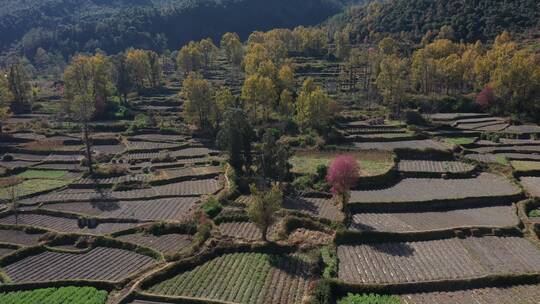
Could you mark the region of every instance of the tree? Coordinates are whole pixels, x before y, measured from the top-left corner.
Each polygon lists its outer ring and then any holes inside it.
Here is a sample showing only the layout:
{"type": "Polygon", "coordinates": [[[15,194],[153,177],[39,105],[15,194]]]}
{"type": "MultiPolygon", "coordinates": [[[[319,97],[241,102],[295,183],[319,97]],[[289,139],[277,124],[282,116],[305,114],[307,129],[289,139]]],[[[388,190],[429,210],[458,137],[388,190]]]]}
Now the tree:
{"type": "Polygon", "coordinates": [[[350,155],[338,155],[332,162],[328,170],[326,179],[329,184],[332,185],[332,192],[339,196],[341,203],[343,207],[347,204],[350,197],[350,189],[357,183],[359,176],[359,169],[357,161],[355,157],[350,155]]]}
{"type": "Polygon", "coordinates": [[[273,185],[269,191],[260,191],[256,186],[252,185],[250,188],[254,199],[248,204],[247,213],[250,219],[261,231],[261,236],[263,241],[266,242],[267,238],[268,229],[274,222],[275,218],[275,214],[281,207],[283,199],[283,194],[278,185],[273,185]]]}
{"type": "Polygon", "coordinates": [[[280,89],[282,90],[286,89],[293,92],[295,84],[294,73],[294,72],[293,68],[289,65],[284,65],[279,69],[278,76],[278,80],[280,89]]]}
{"type": "Polygon", "coordinates": [[[221,122],[223,115],[228,109],[239,105],[236,104],[236,99],[229,88],[225,86],[222,86],[215,91],[214,97],[216,108],[215,115],[216,129],[221,122]]]}
{"type": "Polygon", "coordinates": [[[441,39],[454,40],[455,38],[455,32],[452,26],[447,25],[443,25],[445,26],[442,26],[438,34],[437,39],[441,39]]]}
{"type": "Polygon", "coordinates": [[[244,166],[247,172],[248,171],[252,163],[251,147],[254,136],[255,136],[254,131],[244,111],[240,108],[230,108],[225,112],[223,122],[217,137],[218,146],[223,150],[228,151],[229,163],[235,170],[238,175],[244,172],[244,166]]]}
{"type": "Polygon", "coordinates": [[[377,87],[385,103],[397,114],[399,114],[401,105],[404,98],[407,82],[406,83],[407,69],[406,61],[401,59],[395,55],[391,55],[386,57],[381,61],[379,74],[376,81],[377,87]]]}
{"type": "Polygon", "coordinates": [[[263,63],[268,63],[268,62],[272,63],[268,50],[263,45],[259,43],[254,43],[256,44],[251,44],[244,58],[243,63],[246,74],[251,75],[258,73],[260,68],[263,63]]]}
{"type": "Polygon", "coordinates": [[[184,106],[184,114],[188,122],[192,123],[204,131],[211,131],[213,124],[212,119],[216,110],[213,97],[210,83],[203,78],[201,74],[192,71],[183,82],[181,95],[185,101],[184,106]]]}
{"type": "Polygon", "coordinates": [[[0,70],[0,139],[3,135],[3,124],[10,116],[11,112],[10,108],[10,104],[13,99],[13,95],[9,89],[9,85],[8,80],[5,73],[0,70]]]}
{"type": "Polygon", "coordinates": [[[13,96],[12,101],[10,105],[12,112],[17,113],[25,112],[30,110],[31,92],[30,77],[24,66],[21,61],[11,65],[8,72],[7,76],[8,80],[8,86],[12,96],[13,96]]]}
{"type": "Polygon", "coordinates": [[[133,87],[133,83],[130,74],[130,70],[128,65],[127,58],[125,54],[120,54],[113,57],[113,62],[115,69],[115,82],[118,94],[123,98],[124,105],[127,105],[128,99],[127,101],[128,94],[132,91],[133,87]]]}
{"type": "Polygon", "coordinates": [[[334,53],[336,57],[343,60],[347,58],[348,58],[349,54],[350,54],[351,48],[350,36],[348,32],[344,31],[342,32],[336,32],[334,35],[335,51],[334,53]]]}
{"type": "Polygon", "coordinates": [[[230,33],[225,33],[222,37],[220,45],[222,50],[224,50],[227,58],[232,64],[238,66],[241,64],[243,56],[243,50],[242,43],[237,33],[230,33]]]}
{"type": "Polygon", "coordinates": [[[199,42],[199,46],[203,56],[203,58],[204,65],[207,69],[215,58],[218,51],[217,47],[213,42],[211,38],[208,38],[204,39],[199,42]]]}
{"type": "Polygon", "coordinates": [[[67,101],[67,112],[70,117],[81,124],[82,128],[82,139],[85,144],[87,166],[90,174],[93,174],[90,125],[93,118],[102,114],[112,86],[110,64],[105,56],[98,54],[93,56],[78,55],[73,58],[70,64],[64,72],[65,93],[65,97],[67,101]]]}
{"type": "Polygon", "coordinates": [[[148,59],[147,53],[143,50],[132,49],[127,51],[126,60],[128,65],[129,73],[133,83],[135,83],[139,90],[144,88],[145,79],[150,73],[151,68],[148,59]]]}
{"type": "Polygon", "coordinates": [[[277,94],[275,86],[273,82],[270,78],[256,74],[247,77],[242,88],[242,99],[246,102],[246,106],[253,122],[257,122],[259,109],[262,107],[264,119],[267,121],[271,110],[277,98],[277,94]]]}
{"type": "Polygon", "coordinates": [[[258,162],[258,168],[260,173],[265,177],[279,182],[284,181],[289,177],[289,173],[291,166],[289,163],[289,159],[292,155],[288,145],[278,143],[279,137],[277,130],[267,129],[262,138],[258,162]]]}
{"type": "Polygon", "coordinates": [[[311,77],[305,80],[302,88],[296,102],[296,122],[304,129],[312,128],[320,131],[325,130],[328,126],[333,113],[331,113],[331,100],[327,93],[319,86],[315,85],[314,81],[311,77]]]}
{"type": "Polygon", "coordinates": [[[294,114],[294,100],[293,95],[289,90],[285,89],[284,89],[280,95],[279,111],[284,115],[289,116],[293,114],[294,114]]]}
{"type": "Polygon", "coordinates": [[[202,69],[205,63],[205,58],[203,52],[198,43],[191,41],[189,44],[183,47],[178,54],[177,59],[177,65],[186,75],[191,72],[198,71],[202,69]]]}
{"type": "Polygon", "coordinates": [[[482,91],[477,94],[475,100],[477,104],[483,107],[487,107],[491,105],[495,102],[496,98],[494,90],[490,86],[486,86],[482,91]]]}
{"type": "Polygon", "coordinates": [[[148,79],[150,84],[152,88],[156,88],[161,86],[161,81],[163,66],[162,68],[162,63],[159,56],[156,52],[152,51],[147,51],[146,54],[148,62],[149,69],[148,70],[148,79]]]}
{"type": "Polygon", "coordinates": [[[397,55],[399,51],[399,47],[398,42],[394,39],[390,37],[386,37],[380,41],[378,47],[379,47],[379,51],[384,55],[397,55]]]}

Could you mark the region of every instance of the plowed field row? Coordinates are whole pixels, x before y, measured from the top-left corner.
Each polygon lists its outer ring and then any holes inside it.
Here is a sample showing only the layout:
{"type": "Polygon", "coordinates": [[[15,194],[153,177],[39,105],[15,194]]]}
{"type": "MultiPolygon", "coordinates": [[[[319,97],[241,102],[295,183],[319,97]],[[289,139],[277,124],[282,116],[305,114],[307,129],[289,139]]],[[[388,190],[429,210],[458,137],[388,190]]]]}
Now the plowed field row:
{"type": "Polygon", "coordinates": [[[406,172],[416,172],[439,173],[463,173],[468,172],[474,170],[474,166],[472,165],[457,161],[441,161],[419,160],[401,160],[398,164],[399,171],[406,172]]]}
{"type": "Polygon", "coordinates": [[[412,140],[408,141],[386,142],[371,142],[355,143],[354,146],[361,150],[379,150],[390,151],[398,149],[406,149],[425,150],[430,149],[442,151],[447,151],[450,149],[441,143],[430,139],[425,140],[412,140]]]}
{"type": "Polygon", "coordinates": [[[349,283],[357,284],[376,283],[391,283],[422,282],[434,280],[455,279],[464,279],[482,276],[490,274],[540,272],[540,250],[533,244],[524,238],[487,236],[482,238],[451,239],[428,241],[367,244],[351,246],[347,245],[338,247],[339,267],[339,278],[349,283]]]}
{"type": "Polygon", "coordinates": [[[521,183],[527,192],[536,197],[540,197],[540,177],[522,177],[521,179],[521,183]]]}
{"type": "Polygon", "coordinates": [[[0,229],[0,243],[7,243],[20,245],[25,246],[32,246],[38,244],[40,238],[44,234],[30,234],[23,231],[15,230],[10,230],[0,229]]]}
{"type": "Polygon", "coordinates": [[[297,198],[286,198],[283,203],[283,207],[287,209],[302,211],[314,216],[328,219],[333,221],[337,221],[341,220],[343,216],[341,212],[333,199],[302,197],[297,198]]]}
{"type": "Polygon", "coordinates": [[[74,279],[99,280],[118,281],[123,279],[135,272],[156,262],[153,258],[135,253],[130,251],[112,248],[98,247],[86,253],[80,254],[49,252],[45,252],[28,257],[4,267],[6,274],[11,278],[13,282],[33,282],[63,280],[74,279]]]}
{"type": "Polygon", "coordinates": [[[515,208],[508,206],[497,206],[493,207],[477,208],[434,212],[411,212],[389,213],[364,213],[354,214],[351,229],[363,231],[408,232],[432,230],[439,230],[463,227],[504,227],[515,226],[519,224],[519,220],[516,214],[515,208]]]}
{"type": "Polygon", "coordinates": [[[125,235],[118,237],[118,239],[154,249],[154,250],[168,254],[172,254],[178,252],[187,247],[191,244],[192,236],[184,234],[168,234],[156,236],[154,235],[137,233],[139,234],[133,234],[125,235]]]}
{"type": "Polygon", "coordinates": [[[417,202],[437,200],[460,199],[474,197],[490,197],[515,195],[521,192],[518,187],[510,183],[507,179],[502,176],[488,173],[483,173],[477,177],[464,179],[441,179],[419,178],[410,178],[404,179],[392,187],[380,190],[356,191],[351,191],[351,202],[356,203],[366,203],[366,204],[378,202],[382,203],[403,202],[417,202]]]}

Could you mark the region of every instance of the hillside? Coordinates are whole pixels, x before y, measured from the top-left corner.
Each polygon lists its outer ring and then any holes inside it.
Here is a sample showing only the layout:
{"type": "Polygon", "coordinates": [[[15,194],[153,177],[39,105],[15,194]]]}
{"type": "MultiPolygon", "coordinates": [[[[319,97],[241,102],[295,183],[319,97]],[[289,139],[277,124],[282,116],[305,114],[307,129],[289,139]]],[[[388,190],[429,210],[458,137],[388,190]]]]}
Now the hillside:
{"type": "Polygon", "coordinates": [[[26,56],[32,56],[39,46],[49,50],[58,50],[67,55],[77,51],[93,51],[98,48],[111,53],[121,51],[128,47],[159,49],[176,48],[188,41],[208,37],[216,39],[228,31],[234,31],[244,37],[254,30],[266,30],[272,28],[316,24],[339,12],[346,1],[330,0],[289,1],[281,0],[272,1],[254,0],[143,0],[131,1],[117,0],[113,1],[93,0],[81,1],[69,0],[34,0],[18,1],[8,0],[0,11],[0,46],[4,50],[15,43],[23,47],[26,56]]]}
{"type": "Polygon", "coordinates": [[[445,25],[451,25],[455,32],[455,39],[469,42],[480,40],[492,39],[504,30],[521,33],[526,30],[535,28],[539,25],[540,9],[540,2],[533,0],[478,0],[474,1],[452,0],[392,0],[370,5],[358,6],[332,18],[328,23],[332,28],[347,28],[352,30],[353,36],[360,42],[372,32],[385,34],[390,33],[396,34],[403,32],[410,34],[415,39],[419,39],[429,30],[436,31],[445,25]]]}

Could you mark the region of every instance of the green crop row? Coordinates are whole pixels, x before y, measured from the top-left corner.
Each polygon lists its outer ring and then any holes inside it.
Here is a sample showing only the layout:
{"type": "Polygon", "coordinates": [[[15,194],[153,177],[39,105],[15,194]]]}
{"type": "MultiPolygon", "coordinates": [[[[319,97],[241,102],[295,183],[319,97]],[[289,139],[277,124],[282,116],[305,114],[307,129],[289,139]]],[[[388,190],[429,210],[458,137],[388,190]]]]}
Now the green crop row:
{"type": "Polygon", "coordinates": [[[40,304],[44,303],[51,304],[63,304],[67,303],[74,304],[103,304],[106,302],[108,293],[92,287],[61,287],[59,288],[46,288],[27,291],[16,291],[0,293],[0,303],[5,304],[40,304]]]}

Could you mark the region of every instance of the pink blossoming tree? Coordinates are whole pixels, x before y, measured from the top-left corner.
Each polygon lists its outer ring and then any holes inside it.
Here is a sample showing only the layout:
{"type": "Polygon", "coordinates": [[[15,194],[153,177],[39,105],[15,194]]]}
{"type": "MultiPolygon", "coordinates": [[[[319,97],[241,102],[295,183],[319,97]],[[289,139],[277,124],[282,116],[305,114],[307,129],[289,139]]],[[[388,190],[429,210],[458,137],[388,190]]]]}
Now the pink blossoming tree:
{"type": "Polygon", "coordinates": [[[332,192],[339,197],[343,207],[347,204],[350,196],[350,189],[357,183],[359,176],[359,168],[355,157],[350,155],[338,155],[332,162],[328,170],[327,177],[326,176],[327,181],[332,187],[332,192]]]}

